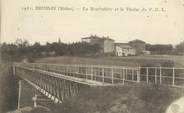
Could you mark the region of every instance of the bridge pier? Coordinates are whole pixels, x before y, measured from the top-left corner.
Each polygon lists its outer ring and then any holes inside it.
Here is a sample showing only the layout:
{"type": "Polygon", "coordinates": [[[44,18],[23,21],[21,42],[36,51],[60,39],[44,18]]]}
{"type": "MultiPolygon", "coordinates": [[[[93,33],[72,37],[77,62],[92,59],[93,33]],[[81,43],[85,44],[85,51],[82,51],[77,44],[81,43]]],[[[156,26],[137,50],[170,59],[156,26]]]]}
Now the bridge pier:
{"type": "Polygon", "coordinates": [[[34,107],[37,107],[37,94],[35,94],[35,95],[32,99],[34,103],[34,107]]]}
{"type": "Polygon", "coordinates": [[[18,84],[19,84],[18,99],[18,103],[17,106],[18,104],[17,109],[20,109],[21,96],[22,88],[22,80],[19,80],[18,84]]]}
{"type": "Polygon", "coordinates": [[[15,77],[16,73],[16,68],[14,64],[13,66],[13,74],[15,77]]]}

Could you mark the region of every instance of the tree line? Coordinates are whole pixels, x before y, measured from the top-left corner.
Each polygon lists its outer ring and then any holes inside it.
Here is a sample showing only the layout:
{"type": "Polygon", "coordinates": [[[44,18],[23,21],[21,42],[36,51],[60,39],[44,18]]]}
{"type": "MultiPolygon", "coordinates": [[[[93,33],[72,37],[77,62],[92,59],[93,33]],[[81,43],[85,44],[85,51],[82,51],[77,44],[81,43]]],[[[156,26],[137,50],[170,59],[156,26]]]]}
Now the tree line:
{"type": "Polygon", "coordinates": [[[173,45],[169,44],[153,44],[155,45],[150,44],[146,44],[146,50],[150,51],[152,55],[153,54],[158,54],[158,55],[162,54],[173,55],[184,55],[184,41],[178,44],[174,47],[173,45]]]}
{"type": "Polygon", "coordinates": [[[24,59],[30,60],[31,61],[36,58],[40,58],[52,56],[90,56],[99,53],[100,47],[99,45],[92,45],[88,43],[82,42],[77,42],[68,44],[60,42],[61,41],[50,43],[47,42],[45,45],[42,45],[38,42],[33,43],[35,44],[31,44],[26,40],[18,39],[13,43],[3,43],[1,46],[1,56],[3,61],[21,61],[24,59]]]}
{"type": "MultiPolygon", "coordinates": [[[[23,59],[27,59],[31,61],[36,58],[40,58],[54,56],[92,56],[101,55],[100,51],[102,50],[101,46],[97,44],[93,44],[82,42],[78,42],[67,44],[60,41],[60,40],[56,42],[50,43],[47,42],[45,45],[42,45],[38,42],[33,43],[35,44],[31,44],[26,40],[18,39],[13,43],[3,43],[1,46],[1,57],[3,61],[22,61],[23,59]]],[[[146,50],[150,51],[152,55],[153,54],[161,54],[180,55],[184,55],[184,41],[174,47],[172,46],[174,45],[169,44],[163,45],[165,44],[153,44],[155,45],[150,44],[146,44],[146,50]]]]}

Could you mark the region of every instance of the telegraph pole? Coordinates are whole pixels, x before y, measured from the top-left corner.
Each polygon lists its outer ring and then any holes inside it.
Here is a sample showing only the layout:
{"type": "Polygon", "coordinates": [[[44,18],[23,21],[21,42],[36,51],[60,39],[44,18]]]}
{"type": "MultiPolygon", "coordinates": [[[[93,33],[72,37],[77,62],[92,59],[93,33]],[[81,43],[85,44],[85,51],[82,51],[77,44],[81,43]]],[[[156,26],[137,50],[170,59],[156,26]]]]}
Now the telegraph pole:
{"type": "Polygon", "coordinates": [[[19,80],[19,87],[18,100],[18,104],[17,109],[20,109],[21,97],[22,84],[22,82],[23,81],[19,80]]]}
{"type": "MultiPolygon", "coordinates": [[[[2,57],[1,54],[2,56],[1,51],[2,51],[1,46],[1,35],[0,36],[0,64],[2,64],[2,57]]],[[[0,29],[0,34],[1,34],[1,30],[0,29]]]]}
{"type": "Polygon", "coordinates": [[[2,6],[2,1],[0,0],[0,64],[2,63],[2,58],[1,54],[2,56],[1,52],[2,52],[1,46],[1,42],[2,38],[1,37],[2,37],[1,32],[2,34],[2,21],[1,23],[2,19],[1,21],[2,15],[2,8],[1,10],[2,6]]]}
{"type": "MultiPolygon", "coordinates": [[[[2,57],[1,54],[2,56],[1,51],[1,34],[0,36],[0,64],[2,64],[2,57]]],[[[1,33],[1,32],[0,31],[0,33],[1,33]]]]}

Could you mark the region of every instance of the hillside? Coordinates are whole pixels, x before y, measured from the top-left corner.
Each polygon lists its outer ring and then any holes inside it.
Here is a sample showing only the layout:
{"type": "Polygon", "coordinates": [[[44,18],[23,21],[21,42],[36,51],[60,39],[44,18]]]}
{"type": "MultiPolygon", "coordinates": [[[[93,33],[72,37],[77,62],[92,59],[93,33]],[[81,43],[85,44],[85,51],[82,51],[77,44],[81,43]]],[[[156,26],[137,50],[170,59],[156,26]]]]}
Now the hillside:
{"type": "MultiPolygon", "coordinates": [[[[184,89],[171,88],[162,86],[157,86],[151,85],[147,86],[142,84],[138,84],[136,85],[129,85],[110,87],[93,87],[85,89],[82,89],[78,95],[67,100],[66,100],[61,104],[52,104],[54,103],[41,104],[41,106],[43,106],[47,107],[51,110],[46,112],[42,107],[32,109],[29,113],[42,113],[42,112],[39,111],[45,111],[44,113],[165,113],[170,104],[182,97],[184,96],[184,89]]],[[[25,88],[26,92],[29,93],[31,88],[25,88]]],[[[29,97],[25,97],[31,94],[27,94],[22,98],[26,98],[24,101],[29,97]]],[[[30,105],[33,104],[31,101],[30,105]]],[[[28,98],[31,99],[31,97],[28,98]]]]}
{"type": "MultiPolygon", "coordinates": [[[[175,100],[179,98],[184,94],[183,90],[177,90],[173,88],[162,87],[152,86],[137,85],[135,86],[124,86],[118,87],[94,88],[88,89],[80,93],[78,97],[70,99],[62,104],[59,111],[62,113],[164,113],[169,105],[175,100]]],[[[56,113],[60,113],[59,112],[56,111],[56,113]]]]}

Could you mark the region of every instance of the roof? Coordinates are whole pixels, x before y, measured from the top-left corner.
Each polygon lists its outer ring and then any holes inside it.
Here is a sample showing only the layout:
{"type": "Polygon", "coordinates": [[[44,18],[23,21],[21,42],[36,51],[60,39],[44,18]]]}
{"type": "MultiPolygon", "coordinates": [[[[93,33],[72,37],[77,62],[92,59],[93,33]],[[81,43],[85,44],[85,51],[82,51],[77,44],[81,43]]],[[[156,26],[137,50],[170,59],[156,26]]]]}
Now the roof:
{"type": "Polygon", "coordinates": [[[144,41],[137,39],[135,40],[133,40],[128,43],[146,43],[144,41]]]}
{"type": "Polygon", "coordinates": [[[86,38],[81,38],[84,39],[101,39],[97,37],[84,37],[86,38]]]}
{"type": "Polygon", "coordinates": [[[114,41],[114,40],[108,37],[102,37],[101,40],[109,40],[114,41]]]}
{"type": "Polygon", "coordinates": [[[108,37],[99,37],[95,35],[96,36],[91,35],[93,36],[82,38],[83,39],[96,39],[100,41],[109,40],[114,41],[114,40],[108,37]]]}
{"type": "Polygon", "coordinates": [[[134,48],[132,47],[127,43],[115,43],[115,47],[116,46],[123,48],[134,48]]]}

